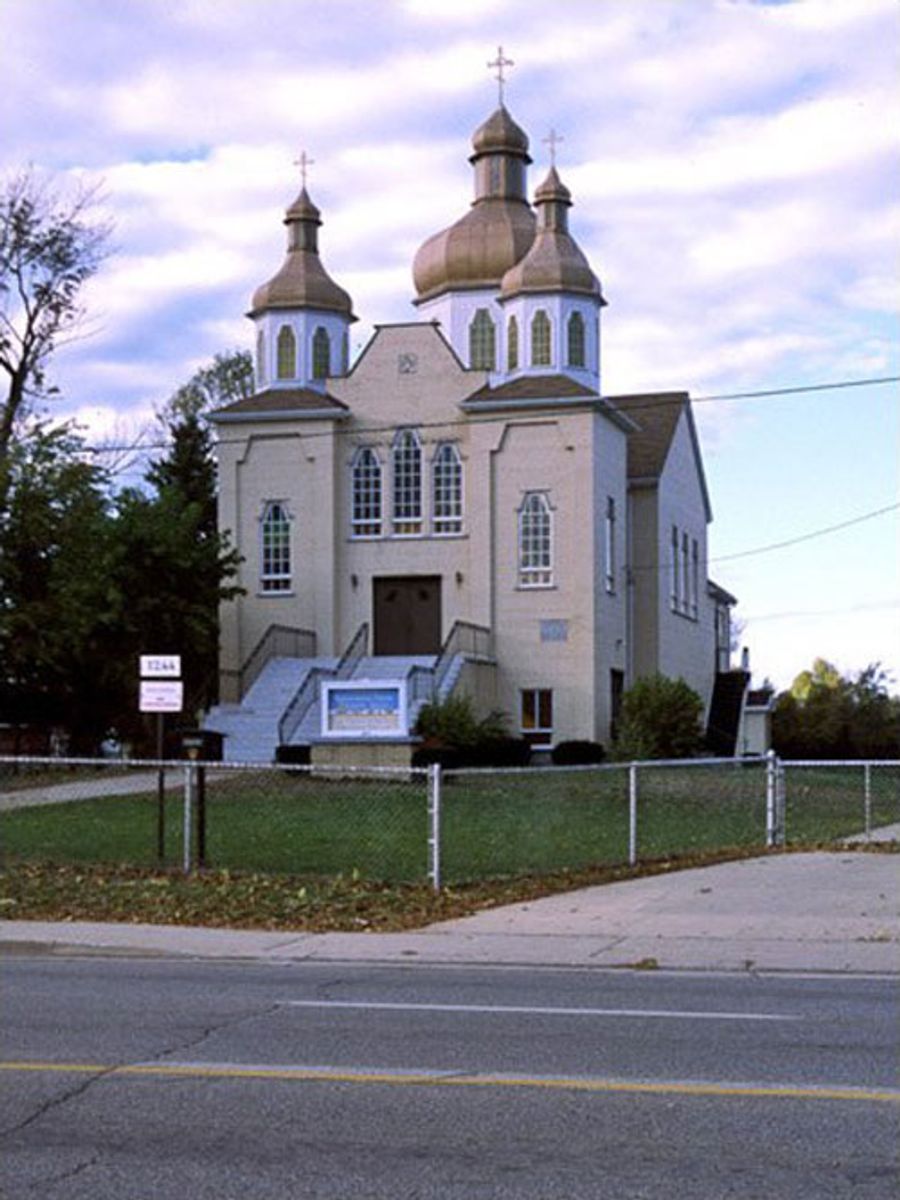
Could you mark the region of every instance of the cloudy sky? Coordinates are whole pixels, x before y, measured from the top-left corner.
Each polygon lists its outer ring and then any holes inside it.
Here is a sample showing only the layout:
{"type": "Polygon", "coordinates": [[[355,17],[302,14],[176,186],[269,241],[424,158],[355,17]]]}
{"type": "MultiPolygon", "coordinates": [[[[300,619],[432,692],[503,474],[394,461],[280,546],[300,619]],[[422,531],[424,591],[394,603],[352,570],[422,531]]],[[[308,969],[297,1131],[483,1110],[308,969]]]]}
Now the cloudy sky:
{"type": "Polygon", "coordinates": [[[559,131],[558,167],[575,200],[570,225],[605,286],[603,388],[606,393],[685,388],[693,393],[714,510],[710,574],[738,597],[757,683],[766,675],[781,687],[820,654],[853,671],[880,659],[900,689],[900,523],[897,510],[900,387],[894,382],[743,399],[713,397],[878,379],[899,375],[897,326],[900,150],[897,0],[495,0],[1,0],[3,105],[0,174],[31,165],[58,183],[102,181],[103,207],[115,223],[115,252],[88,291],[91,336],[57,356],[53,376],[64,397],[54,411],[76,415],[96,440],[139,430],[171,392],[218,351],[250,346],[249,295],[279,266],[283,252],[282,211],[298,191],[297,155],[313,157],[308,186],[324,217],[319,243],[329,271],[355,300],[357,350],[377,323],[412,318],[411,259],[422,240],[464,213],[472,194],[468,139],[497,103],[497,85],[486,65],[500,43],[510,59],[506,103],[532,140],[531,189],[547,169],[547,133],[559,131]]]}

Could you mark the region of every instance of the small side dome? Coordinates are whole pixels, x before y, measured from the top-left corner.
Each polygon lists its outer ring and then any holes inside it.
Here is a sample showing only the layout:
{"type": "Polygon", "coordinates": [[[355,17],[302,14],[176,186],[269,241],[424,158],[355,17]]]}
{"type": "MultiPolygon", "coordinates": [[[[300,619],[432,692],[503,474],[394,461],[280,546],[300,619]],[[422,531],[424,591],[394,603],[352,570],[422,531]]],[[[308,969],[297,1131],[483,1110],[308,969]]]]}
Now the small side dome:
{"type": "Polygon", "coordinates": [[[586,257],[568,231],[567,210],[572,204],[570,192],[561,181],[554,167],[537,190],[535,200],[538,211],[538,226],[533,243],[525,256],[504,274],[501,286],[502,297],[509,298],[523,292],[569,292],[594,296],[604,305],[599,279],[594,274],[586,257]]]}
{"type": "Polygon", "coordinates": [[[286,211],[284,223],[288,228],[288,252],[280,269],[269,281],[257,288],[252,297],[250,316],[266,310],[305,307],[337,312],[354,320],[350,295],[336,284],[327,273],[318,254],[317,230],[321,223],[320,213],[304,187],[298,197],[286,211]]]}

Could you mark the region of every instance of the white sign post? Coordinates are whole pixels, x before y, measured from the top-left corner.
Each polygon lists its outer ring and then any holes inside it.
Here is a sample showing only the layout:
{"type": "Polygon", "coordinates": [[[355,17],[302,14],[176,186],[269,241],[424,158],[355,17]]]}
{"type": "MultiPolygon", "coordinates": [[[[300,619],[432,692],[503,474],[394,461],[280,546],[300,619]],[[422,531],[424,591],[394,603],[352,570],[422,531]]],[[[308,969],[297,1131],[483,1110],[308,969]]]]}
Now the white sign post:
{"type": "Polygon", "coordinates": [[[180,712],[183,706],[183,684],[181,680],[181,655],[150,654],[139,656],[140,679],[139,712],[157,714],[158,793],[157,842],[158,861],[162,865],[165,859],[165,770],[162,764],[164,753],[164,721],[166,712],[180,712]]]}

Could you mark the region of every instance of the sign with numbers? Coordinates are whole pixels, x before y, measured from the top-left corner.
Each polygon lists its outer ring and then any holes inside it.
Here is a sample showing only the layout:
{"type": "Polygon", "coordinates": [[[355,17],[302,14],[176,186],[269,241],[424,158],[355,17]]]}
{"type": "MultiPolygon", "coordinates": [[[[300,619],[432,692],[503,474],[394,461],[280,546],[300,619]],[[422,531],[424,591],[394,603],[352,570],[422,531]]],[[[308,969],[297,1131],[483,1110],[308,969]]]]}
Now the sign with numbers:
{"type": "Polygon", "coordinates": [[[140,655],[140,674],[141,678],[178,679],[181,675],[181,655],[140,655]]]}

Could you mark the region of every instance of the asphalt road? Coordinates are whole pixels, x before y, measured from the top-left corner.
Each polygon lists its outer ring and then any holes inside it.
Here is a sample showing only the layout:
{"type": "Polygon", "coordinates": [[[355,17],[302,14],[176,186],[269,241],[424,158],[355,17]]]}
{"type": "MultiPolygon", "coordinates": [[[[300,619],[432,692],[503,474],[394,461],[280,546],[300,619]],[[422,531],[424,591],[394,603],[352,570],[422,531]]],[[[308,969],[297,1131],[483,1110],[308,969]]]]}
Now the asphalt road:
{"type": "Polygon", "coordinates": [[[0,1196],[102,1200],[363,1198],[699,1197],[882,1198],[897,1195],[896,984],[882,978],[316,964],[270,964],[28,956],[6,958],[0,1060],[0,1196]]]}

